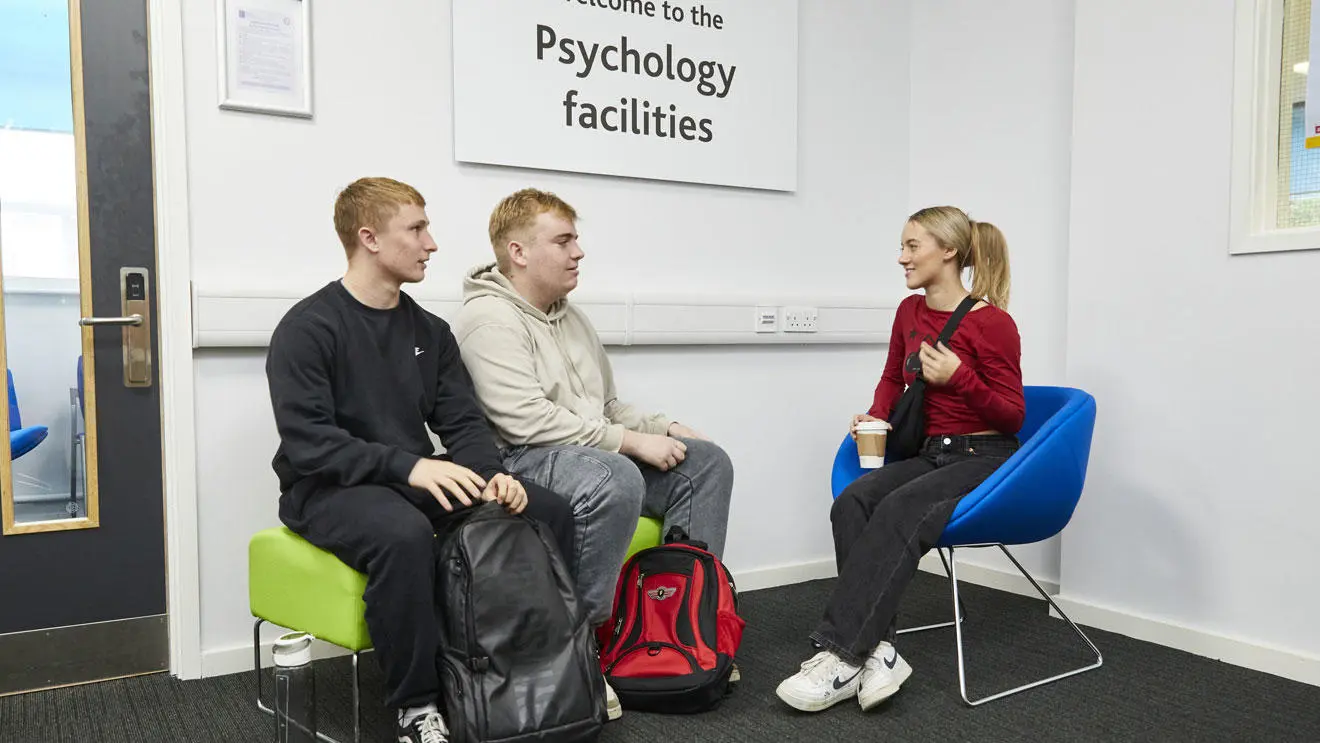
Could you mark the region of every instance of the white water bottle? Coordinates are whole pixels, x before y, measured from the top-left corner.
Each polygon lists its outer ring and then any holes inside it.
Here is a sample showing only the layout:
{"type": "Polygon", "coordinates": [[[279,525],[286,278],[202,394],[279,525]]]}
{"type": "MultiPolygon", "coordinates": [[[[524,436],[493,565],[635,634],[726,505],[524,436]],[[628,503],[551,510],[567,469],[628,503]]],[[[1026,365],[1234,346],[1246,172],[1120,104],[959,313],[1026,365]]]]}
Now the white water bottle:
{"type": "Polygon", "coordinates": [[[275,699],[274,706],[278,743],[316,743],[316,738],[314,673],[311,663],[312,636],[305,633],[290,633],[277,638],[273,647],[275,699]]]}

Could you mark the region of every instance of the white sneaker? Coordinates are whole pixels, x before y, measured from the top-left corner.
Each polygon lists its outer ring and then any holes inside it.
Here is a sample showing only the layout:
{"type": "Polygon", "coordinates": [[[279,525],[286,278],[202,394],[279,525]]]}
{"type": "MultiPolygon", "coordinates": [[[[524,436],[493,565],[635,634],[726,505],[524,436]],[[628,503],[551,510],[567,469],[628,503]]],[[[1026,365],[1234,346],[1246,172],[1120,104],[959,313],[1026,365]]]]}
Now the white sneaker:
{"type": "Polygon", "coordinates": [[[612,721],[619,719],[623,713],[621,703],[616,693],[606,680],[605,685],[607,718],[612,721]]]}
{"type": "Polygon", "coordinates": [[[887,641],[881,643],[867,660],[862,669],[858,694],[858,701],[864,711],[869,710],[897,692],[903,683],[912,674],[912,668],[897,652],[896,648],[887,641]]]}
{"type": "Polygon", "coordinates": [[[781,682],[776,691],[779,698],[792,707],[805,712],[820,711],[856,695],[860,684],[861,669],[845,662],[831,651],[821,651],[802,664],[799,672],[781,682]]]}
{"type": "Polygon", "coordinates": [[[406,724],[400,723],[397,730],[397,743],[449,743],[448,732],[445,722],[439,712],[432,706],[431,711],[415,716],[406,724]]]}

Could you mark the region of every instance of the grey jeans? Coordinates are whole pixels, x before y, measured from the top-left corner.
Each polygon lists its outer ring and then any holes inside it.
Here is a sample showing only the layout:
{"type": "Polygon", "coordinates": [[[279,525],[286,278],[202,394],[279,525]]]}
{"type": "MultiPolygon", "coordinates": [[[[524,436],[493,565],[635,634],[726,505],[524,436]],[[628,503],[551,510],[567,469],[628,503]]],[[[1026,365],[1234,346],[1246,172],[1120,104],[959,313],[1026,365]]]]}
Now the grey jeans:
{"type": "Polygon", "coordinates": [[[687,447],[685,460],[665,473],[621,454],[584,446],[518,446],[505,451],[504,464],[512,473],[563,495],[570,500],[575,526],[574,550],[569,561],[588,620],[594,627],[609,620],[619,573],[641,515],[663,519],[663,534],[673,525],[681,526],[693,539],[704,541],[718,558],[723,555],[733,480],[733,465],[722,447],[708,441],[681,439],[687,447]]]}

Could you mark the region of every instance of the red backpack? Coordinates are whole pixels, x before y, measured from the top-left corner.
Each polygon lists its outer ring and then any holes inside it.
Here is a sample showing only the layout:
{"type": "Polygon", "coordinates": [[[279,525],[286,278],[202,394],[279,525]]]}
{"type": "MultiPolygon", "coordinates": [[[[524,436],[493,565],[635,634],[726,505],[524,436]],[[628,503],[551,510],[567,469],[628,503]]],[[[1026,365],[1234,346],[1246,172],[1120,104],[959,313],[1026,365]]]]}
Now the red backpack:
{"type": "Polygon", "coordinates": [[[598,636],[602,671],[625,708],[648,711],[682,713],[705,711],[719,706],[729,690],[729,678],[746,622],[738,614],[735,581],[722,563],[699,541],[691,540],[679,526],[673,526],[662,546],[641,550],[625,562],[618,581],[611,622],[601,626],[598,636]]]}

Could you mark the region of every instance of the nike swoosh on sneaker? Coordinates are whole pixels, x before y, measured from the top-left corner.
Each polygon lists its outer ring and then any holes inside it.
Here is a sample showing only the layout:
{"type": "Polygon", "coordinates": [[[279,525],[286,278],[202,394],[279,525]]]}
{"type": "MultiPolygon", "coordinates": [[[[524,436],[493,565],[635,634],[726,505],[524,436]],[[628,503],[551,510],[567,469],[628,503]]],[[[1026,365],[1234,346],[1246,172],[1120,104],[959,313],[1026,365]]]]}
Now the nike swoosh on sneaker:
{"type": "Polygon", "coordinates": [[[884,665],[888,668],[892,670],[895,666],[897,661],[898,656],[896,650],[891,658],[887,659],[883,659],[884,665]]]}
{"type": "Polygon", "coordinates": [[[838,690],[849,684],[861,671],[860,669],[847,679],[844,680],[837,676],[833,681],[833,689],[838,690]]]}

